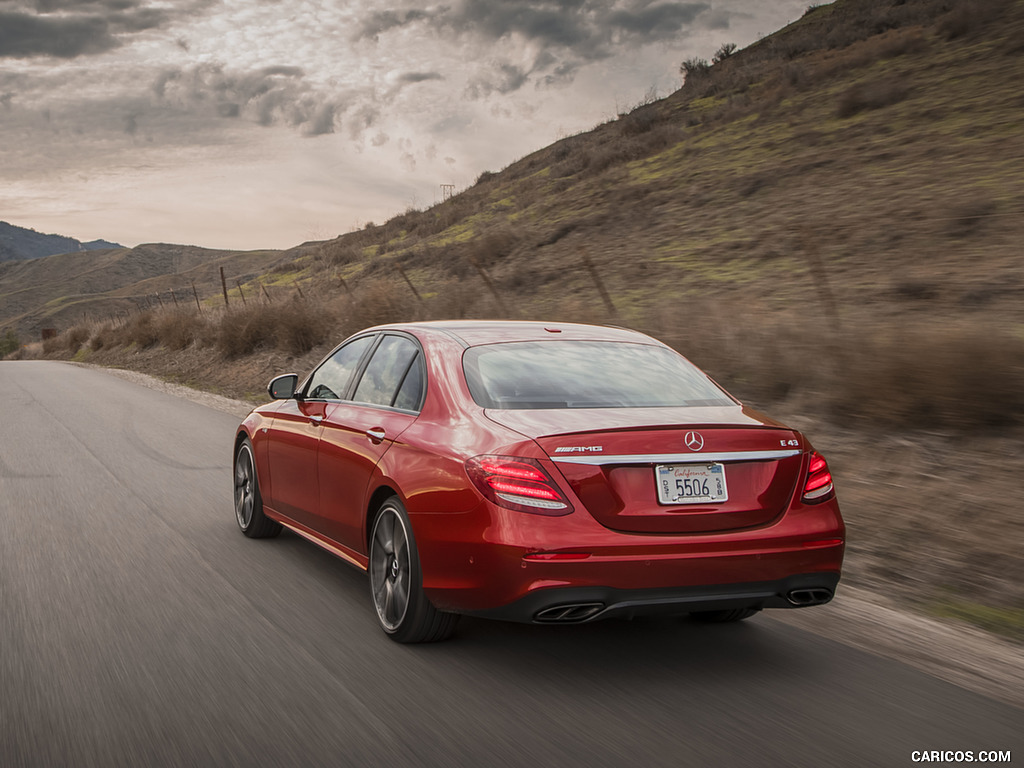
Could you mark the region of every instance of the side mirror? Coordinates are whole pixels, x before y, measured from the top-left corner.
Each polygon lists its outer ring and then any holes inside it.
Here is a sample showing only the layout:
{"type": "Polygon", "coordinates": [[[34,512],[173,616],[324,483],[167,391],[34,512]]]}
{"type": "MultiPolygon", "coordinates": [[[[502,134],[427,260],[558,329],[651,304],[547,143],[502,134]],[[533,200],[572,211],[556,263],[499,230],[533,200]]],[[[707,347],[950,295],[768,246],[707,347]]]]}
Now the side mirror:
{"type": "Polygon", "coordinates": [[[298,381],[298,374],[285,374],[274,378],[269,382],[267,390],[269,395],[272,399],[279,400],[290,399],[294,397],[298,381]]]}

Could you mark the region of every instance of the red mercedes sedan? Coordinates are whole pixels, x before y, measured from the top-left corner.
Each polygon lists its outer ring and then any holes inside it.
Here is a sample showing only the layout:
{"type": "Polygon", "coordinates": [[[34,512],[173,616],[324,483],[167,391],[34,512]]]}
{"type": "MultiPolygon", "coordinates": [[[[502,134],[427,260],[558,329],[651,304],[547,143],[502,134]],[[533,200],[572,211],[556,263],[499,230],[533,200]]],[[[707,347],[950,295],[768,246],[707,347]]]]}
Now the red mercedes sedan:
{"type": "Polygon", "coordinates": [[[461,614],[533,623],[572,623],[649,614],[686,614],[708,621],[740,621],[765,608],[805,607],[829,602],[839,580],[846,534],[827,463],[803,435],[743,405],[671,348],[641,333],[618,328],[558,323],[451,321],[377,326],[343,341],[301,384],[296,373],[277,377],[268,385],[272,403],[258,407],[242,421],[234,445],[234,498],[237,523],[248,538],[276,536],[284,526],[368,573],[371,599],[383,631],[397,642],[426,642],[448,638],[461,614]]]}

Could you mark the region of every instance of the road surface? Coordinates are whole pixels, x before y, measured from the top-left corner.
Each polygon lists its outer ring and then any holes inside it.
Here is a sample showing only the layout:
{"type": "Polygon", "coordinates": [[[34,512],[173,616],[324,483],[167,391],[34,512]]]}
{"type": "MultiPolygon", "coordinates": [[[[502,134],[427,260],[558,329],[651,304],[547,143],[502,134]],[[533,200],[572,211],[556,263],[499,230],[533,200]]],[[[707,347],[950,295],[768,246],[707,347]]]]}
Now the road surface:
{"type": "Polygon", "coordinates": [[[704,626],[683,621],[609,622],[573,627],[536,627],[464,619],[452,642],[408,648],[388,641],[376,625],[364,575],[287,531],[276,540],[252,541],[241,536],[232,516],[230,456],[236,417],[93,370],[51,361],[0,362],[0,766],[585,766],[911,766],[915,750],[1010,750],[1015,762],[1024,762],[1024,710],[937,679],[910,667],[798,629],[766,613],[738,626],[704,626]]]}

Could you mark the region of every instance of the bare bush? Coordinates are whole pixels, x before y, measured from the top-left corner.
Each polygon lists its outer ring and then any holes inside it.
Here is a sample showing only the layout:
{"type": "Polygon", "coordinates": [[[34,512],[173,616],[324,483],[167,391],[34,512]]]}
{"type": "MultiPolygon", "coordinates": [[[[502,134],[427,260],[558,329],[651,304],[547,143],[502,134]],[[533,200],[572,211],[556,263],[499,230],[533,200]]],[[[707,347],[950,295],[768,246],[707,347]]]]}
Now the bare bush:
{"type": "Polygon", "coordinates": [[[81,324],[70,328],[64,335],[65,344],[67,349],[72,353],[76,352],[88,341],[91,334],[90,325],[86,324],[81,324]]]}
{"type": "Polygon", "coordinates": [[[89,341],[89,348],[95,352],[116,345],[113,324],[108,322],[102,324],[95,329],[89,341]]]}
{"type": "Polygon", "coordinates": [[[510,226],[503,224],[488,229],[475,241],[473,250],[476,258],[482,264],[489,265],[502,260],[511,254],[520,242],[520,235],[510,226]]]}
{"type": "Polygon", "coordinates": [[[21,343],[13,329],[8,329],[0,339],[0,358],[3,358],[19,350],[21,346],[21,343]]]}
{"type": "Polygon", "coordinates": [[[813,412],[845,427],[971,431],[1024,425],[1024,340],[998,328],[978,326],[954,329],[906,324],[888,326],[885,332],[872,335],[854,330],[824,338],[818,333],[808,334],[801,320],[795,317],[766,315],[749,307],[734,312],[727,306],[696,300],[689,303],[663,305],[653,308],[642,323],[643,329],[672,345],[744,401],[763,406],[798,397],[803,411],[813,412]]]}
{"type": "Polygon", "coordinates": [[[185,310],[173,310],[157,314],[154,319],[155,331],[161,343],[170,350],[178,351],[186,348],[203,337],[207,329],[207,322],[204,317],[196,312],[185,310]]]}
{"type": "Polygon", "coordinates": [[[680,73],[684,79],[684,83],[690,83],[696,80],[705,78],[710,75],[711,66],[707,60],[695,57],[684,60],[680,66],[680,73]]]}
{"type": "Polygon", "coordinates": [[[999,16],[1003,9],[1002,3],[995,0],[974,0],[973,2],[965,1],[958,4],[948,13],[940,19],[937,25],[937,31],[945,40],[950,41],[969,35],[999,16]]]}
{"type": "Polygon", "coordinates": [[[144,349],[154,346],[161,340],[155,322],[155,311],[149,310],[131,316],[114,334],[114,343],[121,345],[134,345],[144,349]]]}
{"type": "Polygon", "coordinates": [[[729,42],[721,45],[712,58],[712,62],[716,64],[726,60],[732,56],[737,51],[737,44],[729,42]]]}
{"type": "Polygon", "coordinates": [[[395,279],[385,277],[365,281],[354,294],[349,310],[343,317],[346,334],[365,327],[394,322],[407,321],[415,318],[418,309],[407,287],[399,284],[395,279]]]}
{"type": "Polygon", "coordinates": [[[932,328],[906,328],[871,338],[859,338],[847,348],[848,355],[841,375],[837,375],[830,390],[830,416],[838,422],[853,425],[876,424],[895,428],[964,429],[1003,427],[1021,423],[1024,418],[1024,340],[997,329],[969,328],[952,331],[932,328]]]}
{"type": "MultiPolygon", "coordinates": [[[[273,313],[275,321],[274,341],[278,349],[292,355],[301,355],[330,340],[337,323],[334,311],[324,302],[294,300],[287,305],[275,307],[273,313]]],[[[270,307],[263,307],[265,311],[270,307]]]]}
{"type": "Polygon", "coordinates": [[[859,83],[852,86],[844,92],[840,98],[837,110],[838,118],[848,118],[863,111],[878,109],[892,105],[904,100],[909,93],[909,88],[904,82],[897,80],[880,80],[869,83],[859,83]]]}
{"type": "Polygon", "coordinates": [[[250,354],[260,348],[273,346],[276,330],[276,312],[269,305],[253,305],[234,309],[223,314],[216,332],[216,347],[224,357],[231,359],[250,354]]]}

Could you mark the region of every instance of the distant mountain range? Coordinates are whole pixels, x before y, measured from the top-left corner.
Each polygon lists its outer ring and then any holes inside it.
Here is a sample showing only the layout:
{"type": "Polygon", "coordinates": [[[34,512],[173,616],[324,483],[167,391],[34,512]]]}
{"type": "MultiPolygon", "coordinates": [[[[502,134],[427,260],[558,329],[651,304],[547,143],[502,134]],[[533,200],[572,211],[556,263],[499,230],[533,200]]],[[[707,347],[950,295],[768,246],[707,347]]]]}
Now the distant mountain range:
{"type": "Polygon", "coordinates": [[[121,248],[121,245],[103,240],[96,240],[84,243],[73,238],[50,234],[43,234],[31,229],[19,227],[0,220],[0,262],[5,261],[25,260],[72,252],[121,248]]]}

